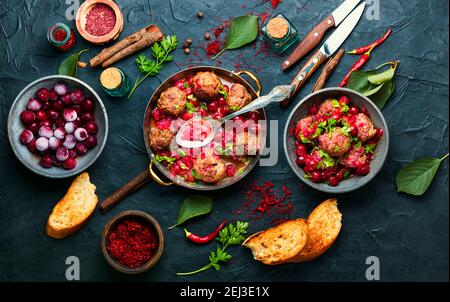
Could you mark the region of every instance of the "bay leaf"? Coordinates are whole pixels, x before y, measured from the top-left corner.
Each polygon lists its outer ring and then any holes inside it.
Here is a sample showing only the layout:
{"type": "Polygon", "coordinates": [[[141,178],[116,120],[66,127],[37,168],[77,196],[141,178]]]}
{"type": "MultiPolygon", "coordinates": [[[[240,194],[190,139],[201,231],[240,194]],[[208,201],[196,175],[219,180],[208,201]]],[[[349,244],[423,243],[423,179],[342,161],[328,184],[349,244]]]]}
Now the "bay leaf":
{"type": "Polygon", "coordinates": [[[171,229],[180,225],[192,218],[203,215],[209,213],[212,209],[212,198],[206,196],[200,195],[191,195],[186,198],[181,205],[176,223],[168,228],[171,229]]]}
{"type": "Polygon", "coordinates": [[[89,51],[87,50],[81,50],[81,51],[71,54],[70,56],[63,60],[61,64],[59,65],[58,72],[59,75],[65,75],[67,76],[76,77],[77,73],[78,64],[80,55],[83,53],[89,51]]]}

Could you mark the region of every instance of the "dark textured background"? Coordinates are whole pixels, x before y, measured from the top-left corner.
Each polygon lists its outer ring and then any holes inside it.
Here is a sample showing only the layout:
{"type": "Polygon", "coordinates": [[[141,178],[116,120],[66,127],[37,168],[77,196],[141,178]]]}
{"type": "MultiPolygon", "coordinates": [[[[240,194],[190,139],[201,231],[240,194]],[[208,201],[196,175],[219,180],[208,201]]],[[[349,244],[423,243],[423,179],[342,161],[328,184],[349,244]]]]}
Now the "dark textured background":
{"type": "MultiPolygon", "coordinates": [[[[212,270],[190,277],[182,278],[175,276],[175,272],[196,269],[207,262],[209,252],[216,244],[199,247],[186,241],[181,229],[166,231],[167,226],[174,222],[181,201],[192,192],[179,187],[162,188],[153,183],[147,185],[104,216],[97,211],[86,227],[72,237],[59,241],[48,238],[43,231],[45,222],[53,206],[63,195],[72,179],[52,180],[35,175],[29,171],[14,157],[7,140],[6,120],[11,103],[22,88],[39,77],[54,74],[65,55],[53,51],[46,39],[46,28],[57,21],[65,22],[65,0],[2,0],[0,8],[0,139],[3,146],[0,151],[0,281],[64,281],[65,258],[72,255],[80,257],[82,281],[132,280],[159,281],[365,281],[365,258],[373,254],[381,259],[381,281],[427,281],[448,280],[448,201],[448,160],[443,163],[427,193],[418,198],[396,193],[395,174],[402,166],[416,158],[445,155],[448,151],[448,48],[448,4],[447,0],[419,1],[381,1],[381,21],[369,21],[364,17],[345,44],[347,50],[364,44],[383,34],[388,26],[393,26],[394,33],[383,45],[375,50],[368,66],[373,67],[392,59],[401,60],[395,94],[383,111],[390,128],[392,144],[386,164],[375,180],[356,192],[338,196],[344,221],[343,229],[336,243],[325,255],[310,263],[267,267],[253,261],[249,251],[242,248],[232,248],[233,261],[218,272],[212,270]],[[152,270],[139,276],[125,276],[115,271],[105,263],[99,248],[99,235],[104,224],[116,213],[130,209],[144,210],[154,216],[165,230],[166,246],[161,260],[152,270]]],[[[131,99],[112,99],[101,90],[98,80],[100,70],[79,70],[79,77],[98,91],[108,109],[111,132],[105,149],[99,160],[88,170],[102,200],[148,165],[141,133],[142,118],[148,98],[161,81],[188,64],[187,58],[192,58],[195,64],[215,64],[207,59],[199,63],[196,56],[186,57],[180,48],[174,54],[177,64],[167,64],[158,77],[146,80],[131,99]],[[141,151],[129,146],[124,138],[136,144],[141,151]]],[[[216,17],[223,19],[248,13],[272,12],[271,5],[260,0],[245,1],[181,1],[119,0],[125,19],[124,37],[151,22],[159,24],[167,34],[176,34],[180,41],[193,37],[195,46],[203,43],[202,32],[220,24],[216,17]],[[196,11],[203,11],[206,15],[201,21],[195,17],[196,11]]],[[[214,197],[214,213],[186,224],[190,230],[199,231],[211,229],[224,218],[232,218],[231,212],[241,204],[244,189],[241,183],[271,179],[278,185],[285,183],[294,192],[295,216],[305,216],[321,201],[329,196],[304,187],[288,167],[280,144],[280,159],[275,167],[257,167],[241,182],[227,189],[209,194],[214,197]]],[[[288,82],[295,69],[283,74],[279,68],[282,57],[264,58],[262,54],[253,59],[254,49],[249,47],[226,53],[220,59],[224,68],[234,69],[233,60],[240,52],[243,67],[253,69],[261,79],[266,93],[274,85],[288,82]]],[[[303,36],[342,1],[296,1],[284,0],[274,12],[284,12],[303,36]]],[[[356,57],[346,55],[327,86],[336,86],[356,57]]],[[[269,118],[280,120],[280,138],[288,112],[274,105],[268,111],[269,118]]],[[[138,75],[131,57],[117,64],[133,77],[138,75]]],[[[79,39],[75,50],[90,48],[92,52],[85,59],[100,49],[79,39]]],[[[250,231],[257,231],[269,224],[262,222],[251,224],[250,231]]],[[[295,99],[299,100],[311,90],[313,79],[295,99]]]]}

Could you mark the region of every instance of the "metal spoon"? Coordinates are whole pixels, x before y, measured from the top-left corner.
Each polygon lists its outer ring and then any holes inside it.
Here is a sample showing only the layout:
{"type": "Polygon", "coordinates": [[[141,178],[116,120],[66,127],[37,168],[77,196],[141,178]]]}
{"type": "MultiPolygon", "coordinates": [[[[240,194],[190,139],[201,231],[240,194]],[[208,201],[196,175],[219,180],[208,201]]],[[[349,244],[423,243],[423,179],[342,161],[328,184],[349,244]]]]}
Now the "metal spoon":
{"type": "Polygon", "coordinates": [[[202,117],[194,117],[184,123],[179,129],[176,136],[176,143],[180,146],[187,148],[199,148],[208,145],[215,137],[216,133],[223,123],[245,113],[266,107],[269,104],[275,102],[281,102],[289,98],[295,86],[293,85],[280,85],[273,88],[269,94],[259,97],[241,109],[218,120],[202,117]],[[212,130],[206,138],[202,140],[184,140],[182,134],[187,128],[185,127],[191,127],[192,122],[200,122],[201,120],[209,122],[212,126],[212,130]]]}

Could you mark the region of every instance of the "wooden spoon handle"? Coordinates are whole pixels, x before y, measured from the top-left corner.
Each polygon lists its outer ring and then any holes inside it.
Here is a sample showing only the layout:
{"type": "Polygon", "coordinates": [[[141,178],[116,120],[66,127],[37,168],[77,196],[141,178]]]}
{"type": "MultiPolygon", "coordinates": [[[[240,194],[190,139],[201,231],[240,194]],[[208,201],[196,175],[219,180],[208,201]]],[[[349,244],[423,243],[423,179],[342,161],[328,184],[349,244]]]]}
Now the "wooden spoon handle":
{"type": "Polygon", "coordinates": [[[119,203],[124,198],[129,194],[136,190],[151,179],[151,177],[148,169],[142,172],[122,187],[117,190],[112,194],[101,202],[100,209],[102,213],[106,213],[110,209],[119,203]]]}

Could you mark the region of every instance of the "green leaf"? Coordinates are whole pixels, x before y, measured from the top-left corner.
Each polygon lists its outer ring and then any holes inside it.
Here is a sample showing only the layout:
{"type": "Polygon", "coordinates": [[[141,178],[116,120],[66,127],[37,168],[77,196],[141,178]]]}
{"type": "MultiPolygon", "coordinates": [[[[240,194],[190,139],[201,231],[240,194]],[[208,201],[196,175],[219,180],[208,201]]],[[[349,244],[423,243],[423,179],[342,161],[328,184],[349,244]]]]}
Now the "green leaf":
{"type": "Polygon", "coordinates": [[[186,221],[192,218],[203,215],[209,213],[212,209],[212,198],[206,196],[198,195],[191,195],[185,199],[179,210],[178,217],[175,225],[168,228],[171,229],[175,227],[180,225],[186,221]]]}
{"type": "Polygon", "coordinates": [[[89,51],[87,50],[82,50],[80,51],[72,54],[64,60],[62,62],[59,66],[58,70],[58,74],[60,75],[64,75],[74,77],[76,77],[77,73],[78,64],[80,55],[83,53],[89,51]]]}
{"type": "Polygon", "coordinates": [[[394,79],[391,79],[391,80],[383,84],[380,90],[374,94],[369,97],[377,106],[380,110],[384,107],[388,100],[394,92],[395,90],[395,83],[394,79]]]}
{"type": "Polygon", "coordinates": [[[392,79],[395,73],[396,66],[394,67],[392,67],[380,73],[370,75],[369,77],[368,75],[368,81],[373,84],[377,85],[382,84],[392,79]]]}
{"type": "Polygon", "coordinates": [[[380,84],[382,85],[379,85],[372,89],[368,91],[364,92],[363,91],[363,95],[368,96],[370,96],[376,93],[383,87],[384,83],[380,84]]]}
{"type": "Polygon", "coordinates": [[[368,77],[371,75],[376,73],[376,71],[374,70],[365,71],[357,70],[358,71],[353,71],[350,75],[347,85],[347,88],[363,93],[372,89],[376,86],[369,82],[368,77]]]}
{"type": "Polygon", "coordinates": [[[227,37],[224,49],[211,59],[216,58],[226,50],[235,49],[243,46],[255,40],[258,34],[258,27],[257,16],[249,15],[241,16],[233,19],[230,23],[229,31],[227,37]]]}
{"type": "Polygon", "coordinates": [[[445,159],[448,155],[448,154],[441,159],[437,158],[427,158],[416,160],[404,167],[397,173],[396,180],[397,190],[400,192],[404,192],[413,195],[418,196],[423,194],[427,190],[431,183],[443,159],[445,159]]]}

